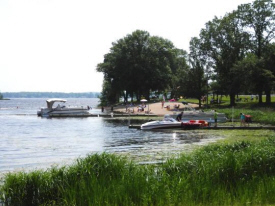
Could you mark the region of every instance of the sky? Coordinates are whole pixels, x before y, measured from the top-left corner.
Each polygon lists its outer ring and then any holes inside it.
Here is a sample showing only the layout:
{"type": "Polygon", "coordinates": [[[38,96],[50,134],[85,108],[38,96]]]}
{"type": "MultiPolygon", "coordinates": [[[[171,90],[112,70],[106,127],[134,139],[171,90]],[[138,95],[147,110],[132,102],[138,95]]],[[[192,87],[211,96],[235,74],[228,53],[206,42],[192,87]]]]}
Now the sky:
{"type": "Polygon", "coordinates": [[[170,40],[178,48],[188,51],[190,41],[192,37],[198,37],[201,29],[205,27],[205,23],[212,20],[215,16],[222,17],[227,13],[237,9],[237,5],[254,2],[250,0],[153,0],[53,0],[0,0],[0,92],[20,92],[24,91],[35,92],[98,92],[102,91],[103,74],[96,72],[96,65],[103,62],[105,54],[109,53],[112,43],[137,30],[143,30],[149,32],[151,36],[158,36],[170,40]]]}

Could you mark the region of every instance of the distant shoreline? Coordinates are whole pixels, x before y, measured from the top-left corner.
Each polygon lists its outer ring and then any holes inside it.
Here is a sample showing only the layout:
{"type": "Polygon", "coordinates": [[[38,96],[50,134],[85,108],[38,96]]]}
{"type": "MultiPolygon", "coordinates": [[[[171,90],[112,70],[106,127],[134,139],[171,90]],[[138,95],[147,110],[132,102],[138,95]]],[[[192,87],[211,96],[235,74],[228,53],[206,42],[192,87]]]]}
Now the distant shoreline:
{"type": "Polygon", "coordinates": [[[6,99],[13,98],[99,98],[99,97],[101,93],[99,92],[90,92],[74,93],[56,92],[2,92],[2,94],[6,99]]]}

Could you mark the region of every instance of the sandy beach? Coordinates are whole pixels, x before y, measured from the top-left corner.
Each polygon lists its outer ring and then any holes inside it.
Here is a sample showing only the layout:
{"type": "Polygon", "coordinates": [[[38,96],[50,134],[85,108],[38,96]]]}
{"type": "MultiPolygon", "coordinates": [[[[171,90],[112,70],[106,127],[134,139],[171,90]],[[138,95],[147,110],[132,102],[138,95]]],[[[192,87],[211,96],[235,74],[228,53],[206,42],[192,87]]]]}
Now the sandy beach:
{"type": "Polygon", "coordinates": [[[162,103],[160,102],[158,102],[154,103],[146,104],[144,111],[140,112],[138,112],[138,106],[140,105],[136,105],[131,107],[127,107],[127,109],[126,111],[126,106],[115,107],[113,111],[127,113],[127,111],[136,114],[141,114],[148,113],[148,106],[149,108],[150,114],[154,114],[160,116],[162,116],[166,114],[172,114],[176,112],[177,113],[182,110],[186,107],[196,107],[199,105],[195,104],[190,104],[189,102],[188,106],[183,104],[180,102],[165,102],[164,107],[162,107],[162,103]],[[175,109],[175,106],[178,106],[179,104],[179,109],[175,109]],[[167,106],[170,106],[170,110],[167,109],[167,106]]]}

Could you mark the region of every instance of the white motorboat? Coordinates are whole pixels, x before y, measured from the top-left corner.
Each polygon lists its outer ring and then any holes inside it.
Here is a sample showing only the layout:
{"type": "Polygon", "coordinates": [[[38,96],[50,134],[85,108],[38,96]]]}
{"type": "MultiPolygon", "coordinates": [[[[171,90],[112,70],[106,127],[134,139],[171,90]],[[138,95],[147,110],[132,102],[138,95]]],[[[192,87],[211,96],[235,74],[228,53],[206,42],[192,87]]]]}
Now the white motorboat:
{"type": "Polygon", "coordinates": [[[41,108],[41,110],[37,112],[38,117],[39,116],[45,117],[67,117],[84,116],[88,116],[89,114],[89,106],[85,107],[84,106],[78,107],[68,107],[64,105],[60,106],[60,104],[59,104],[55,107],[54,108],[54,103],[56,102],[63,103],[64,103],[68,100],[60,99],[48,99],[47,101],[46,99],[47,107],[48,108],[41,108]]]}
{"type": "Polygon", "coordinates": [[[142,130],[157,129],[161,129],[176,128],[180,128],[181,126],[181,122],[176,121],[174,118],[165,118],[164,120],[158,121],[153,121],[142,124],[141,127],[142,130]]]}

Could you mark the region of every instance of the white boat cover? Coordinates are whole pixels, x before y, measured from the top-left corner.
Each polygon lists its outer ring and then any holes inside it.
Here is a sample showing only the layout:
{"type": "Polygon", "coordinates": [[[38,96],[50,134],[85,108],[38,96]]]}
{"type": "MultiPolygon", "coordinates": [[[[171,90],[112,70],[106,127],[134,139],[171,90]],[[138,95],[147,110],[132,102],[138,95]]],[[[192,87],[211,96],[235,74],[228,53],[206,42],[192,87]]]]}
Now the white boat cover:
{"type": "Polygon", "coordinates": [[[49,99],[45,101],[47,102],[47,108],[52,109],[53,104],[56,102],[60,102],[64,103],[68,100],[60,99],[49,99]]]}

